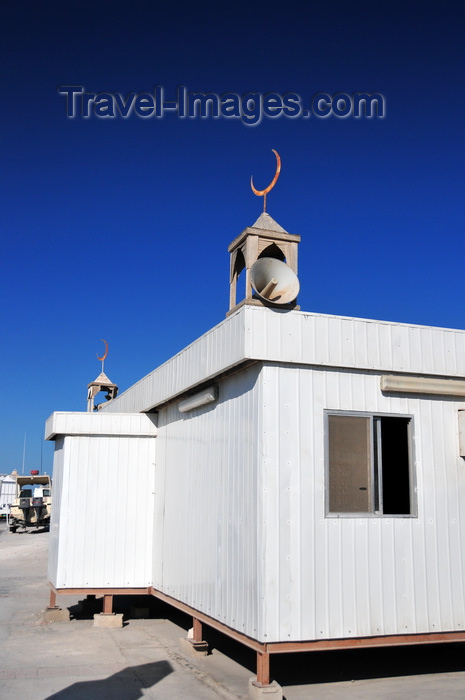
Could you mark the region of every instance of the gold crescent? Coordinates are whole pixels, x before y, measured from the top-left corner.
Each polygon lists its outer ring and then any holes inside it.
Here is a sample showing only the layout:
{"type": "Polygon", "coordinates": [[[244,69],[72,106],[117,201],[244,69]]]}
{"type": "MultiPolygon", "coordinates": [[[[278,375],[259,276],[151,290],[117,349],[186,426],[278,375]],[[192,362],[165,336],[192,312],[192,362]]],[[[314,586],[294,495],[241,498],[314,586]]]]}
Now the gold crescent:
{"type": "Polygon", "coordinates": [[[101,339],[105,344],[105,352],[103,356],[104,357],[99,357],[97,353],[97,359],[101,361],[105,360],[108,354],[108,344],[106,340],[102,339],[101,339]]]}
{"type": "Polygon", "coordinates": [[[258,190],[254,187],[253,180],[253,175],[251,178],[251,188],[255,195],[260,196],[265,196],[273,188],[277,181],[281,170],[281,160],[279,155],[276,150],[272,149],[272,152],[275,154],[277,162],[276,171],[272,181],[268,186],[268,187],[263,190],[258,190]]]}

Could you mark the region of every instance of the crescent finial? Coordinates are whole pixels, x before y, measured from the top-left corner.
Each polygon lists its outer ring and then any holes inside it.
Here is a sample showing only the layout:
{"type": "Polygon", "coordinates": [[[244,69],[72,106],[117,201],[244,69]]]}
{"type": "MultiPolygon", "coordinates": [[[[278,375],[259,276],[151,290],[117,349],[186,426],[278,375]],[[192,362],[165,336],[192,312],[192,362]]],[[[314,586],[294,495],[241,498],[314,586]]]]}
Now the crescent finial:
{"type": "Polygon", "coordinates": [[[276,171],[274,176],[271,182],[268,187],[263,190],[258,190],[254,187],[253,180],[253,175],[251,178],[251,188],[255,195],[264,197],[264,206],[263,211],[266,212],[266,197],[267,193],[269,193],[276,183],[280,174],[281,168],[281,159],[278,153],[274,148],[272,151],[275,154],[277,163],[276,167],[276,171]]]}
{"type": "Polygon", "coordinates": [[[101,339],[105,344],[105,351],[103,356],[101,357],[98,356],[98,353],[97,355],[97,359],[103,362],[106,358],[108,354],[108,344],[106,340],[102,339],[101,339]]]}

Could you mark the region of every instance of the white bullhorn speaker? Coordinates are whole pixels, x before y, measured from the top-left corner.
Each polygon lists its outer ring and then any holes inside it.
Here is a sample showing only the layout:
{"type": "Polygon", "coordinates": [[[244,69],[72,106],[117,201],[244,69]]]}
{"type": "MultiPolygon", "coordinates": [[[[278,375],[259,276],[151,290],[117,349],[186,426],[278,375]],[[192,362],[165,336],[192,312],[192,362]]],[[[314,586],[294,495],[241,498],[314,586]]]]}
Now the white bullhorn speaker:
{"type": "Polygon", "coordinates": [[[297,297],[300,288],[300,284],[296,275],[290,267],[285,263],[277,259],[265,257],[257,260],[251,268],[250,273],[251,284],[260,299],[276,304],[287,304],[293,302],[297,297]]]}

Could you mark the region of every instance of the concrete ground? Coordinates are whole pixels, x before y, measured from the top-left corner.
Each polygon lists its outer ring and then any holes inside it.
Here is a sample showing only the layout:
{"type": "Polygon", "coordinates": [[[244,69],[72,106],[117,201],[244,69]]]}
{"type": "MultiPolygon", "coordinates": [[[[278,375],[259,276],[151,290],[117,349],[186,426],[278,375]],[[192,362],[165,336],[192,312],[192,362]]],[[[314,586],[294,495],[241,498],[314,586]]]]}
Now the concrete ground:
{"type": "MultiPolygon", "coordinates": [[[[248,681],[255,673],[255,653],[205,627],[205,635],[212,648],[212,655],[193,660],[179,648],[179,638],[184,637],[192,619],[149,596],[137,601],[129,597],[115,597],[115,611],[124,613],[124,626],[120,628],[93,627],[93,614],[100,611],[101,600],[89,605],[81,605],[76,597],[58,597],[58,604],[71,610],[71,622],[44,623],[40,613],[48,605],[49,593],[46,576],[48,532],[10,533],[2,522],[0,531],[0,697],[34,700],[137,700],[142,697],[157,700],[246,700],[248,696],[248,681]],[[130,611],[135,601],[138,607],[149,608],[149,618],[135,620],[130,611]]],[[[272,658],[272,674],[282,687],[286,700],[431,700],[462,700],[465,696],[465,645],[445,644],[416,647],[277,655],[272,658]]]]}

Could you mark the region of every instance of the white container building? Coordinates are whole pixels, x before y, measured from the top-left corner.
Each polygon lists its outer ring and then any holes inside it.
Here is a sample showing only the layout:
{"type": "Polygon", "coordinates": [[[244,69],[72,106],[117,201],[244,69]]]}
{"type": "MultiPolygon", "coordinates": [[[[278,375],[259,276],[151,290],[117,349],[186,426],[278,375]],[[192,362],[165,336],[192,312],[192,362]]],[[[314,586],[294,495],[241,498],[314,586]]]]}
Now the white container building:
{"type": "MultiPolygon", "coordinates": [[[[315,314],[263,305],[247,296],[221,323],[95,413],[54,413],[47,422],[46,437],[56,441],[49,575],[53,593],[103,593],[109,611],[113,594],[120,592],[149,592],[192,614],[194,621],[194,642],[202,640],[201,622],[216,627],[257,650],[257,685],[269,685],[269,654],[287,651],[460,640],[465,639],[465,331],[315,314]],[[118,503],[118,484],[124,484],[125,506],[118,503]]],[[[276,231],[262,216],[244,238],[272,239],[276,231]]],[[[232,260],[232,283],[238,268],[232,260]]]]}

